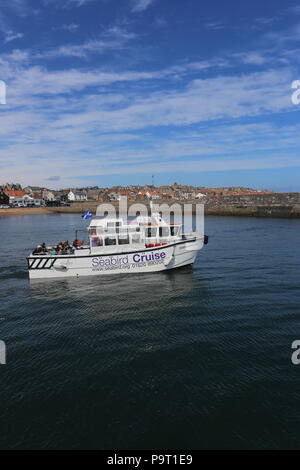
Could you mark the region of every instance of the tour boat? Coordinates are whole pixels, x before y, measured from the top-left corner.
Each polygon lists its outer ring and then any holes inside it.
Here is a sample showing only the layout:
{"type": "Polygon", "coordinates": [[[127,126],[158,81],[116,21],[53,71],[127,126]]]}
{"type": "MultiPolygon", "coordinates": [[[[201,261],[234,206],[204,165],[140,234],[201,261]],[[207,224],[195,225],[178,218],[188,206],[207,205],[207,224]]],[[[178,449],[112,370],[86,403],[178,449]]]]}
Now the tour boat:
{"type": "Polygon", "coordinates": [[[92,275],[117,274],[124,273],[141,273],[170,270],[188,265],[192,265],[195,261],[198,252],[208,241],[208,237],[194,232],[183,234],[182,229],[182,224],[165,222],[159,213],[148,216],[139,216],[130,221],[126,221],[121,218],[99,218],[92,219],[88,228],[89,244],[83,245],[76,244],[68,249],[61,252],[50,246],[44,247],[43,252],[35,250],[27,258],[29,274],[30,279],[76,277],[92,275]]]}

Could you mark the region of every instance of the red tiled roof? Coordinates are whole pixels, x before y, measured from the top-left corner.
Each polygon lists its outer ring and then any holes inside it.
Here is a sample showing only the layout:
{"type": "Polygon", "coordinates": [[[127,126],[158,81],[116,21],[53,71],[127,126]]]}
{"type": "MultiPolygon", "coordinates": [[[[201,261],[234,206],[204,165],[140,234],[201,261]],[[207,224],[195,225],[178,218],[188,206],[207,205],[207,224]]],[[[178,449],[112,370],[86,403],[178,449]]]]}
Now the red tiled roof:
{"type": "Polygon", "coordinates": [[[26,193],[23,191],[17,190],[13,191],[15,190],[7,190],[3,192],[5,193],[5,194],[11,197],[21,197],[25,196],[26,193]]]}
{"type": "Polygon", "coordinates": [[[130,191],[128,190],[120,190],[116,192],[117,194],[122,195],[129,195],[130,193],[130,191]]]}

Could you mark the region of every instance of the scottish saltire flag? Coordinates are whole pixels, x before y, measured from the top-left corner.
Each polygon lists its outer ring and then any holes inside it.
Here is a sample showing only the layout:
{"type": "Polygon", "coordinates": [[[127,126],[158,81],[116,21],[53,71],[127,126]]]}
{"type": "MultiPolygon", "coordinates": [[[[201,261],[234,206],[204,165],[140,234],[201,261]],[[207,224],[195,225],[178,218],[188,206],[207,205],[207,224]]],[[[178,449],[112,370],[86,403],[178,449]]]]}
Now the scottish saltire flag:
{"type": "Polygon", "coordinates": [[[92,213],[91,212],[87,210],[87,211],[84,212],[81,217],[86,220],[87,219],[91,218],[92,217],[92,213]]]}

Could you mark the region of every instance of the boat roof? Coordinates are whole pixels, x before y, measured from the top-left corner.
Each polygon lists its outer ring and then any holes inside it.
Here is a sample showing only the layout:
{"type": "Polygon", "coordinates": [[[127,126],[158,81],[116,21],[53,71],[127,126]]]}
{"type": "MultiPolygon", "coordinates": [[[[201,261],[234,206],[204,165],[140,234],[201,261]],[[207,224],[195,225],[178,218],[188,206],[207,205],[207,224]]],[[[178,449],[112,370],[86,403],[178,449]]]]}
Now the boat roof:
{"type": "Polygon", "coordinates": [[[157,218],[156,215],[151,217],[139,216],[134,219],[129,220],[125,220],[121,218],[107,218],[107,217],[96,219],[92,219],[90,223],[89,228],[94,227],[106,227],[110,224],[114,224],[120,226],[129,226],[127,225],[135,226],[133,225],[140,226],[149,226],[153,227],[158,226],[179,226],[183,224],[175,222],[166,223],[160,216],[157,218]]]}
{"type": "Polygon", "coordinates": [[[108,223],[119,223],[120,225],[124,225],[124,220],[120,218],[100,218],[98,219],[92,219],[90,222],[90,226],[107,226],[108,223]]]}

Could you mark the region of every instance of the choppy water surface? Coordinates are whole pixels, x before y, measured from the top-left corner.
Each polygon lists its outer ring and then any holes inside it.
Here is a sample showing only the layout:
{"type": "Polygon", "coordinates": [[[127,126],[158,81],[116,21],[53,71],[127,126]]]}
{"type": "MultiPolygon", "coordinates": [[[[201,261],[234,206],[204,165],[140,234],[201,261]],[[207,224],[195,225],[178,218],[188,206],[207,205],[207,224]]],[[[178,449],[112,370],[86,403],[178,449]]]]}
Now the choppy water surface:
{"type": "Polygon", "coordinates": [[[74,229],[84,224],[77,215],[0,216],[0,338],[7,343],[7,365],[0,365],[0,448],[152,449],[281,448],[300,448],[300,405],[299,401],[300,367],[291,364],[291,342],[300,338],[299,241],[300,220],[206,217],[206,231],[210,236],[210,244],[201,251],[194,267],[166,273],[28,282],[25,257],[34,245],[41,241],[57,241],[62,238],[72,239],[74,229]]]}

